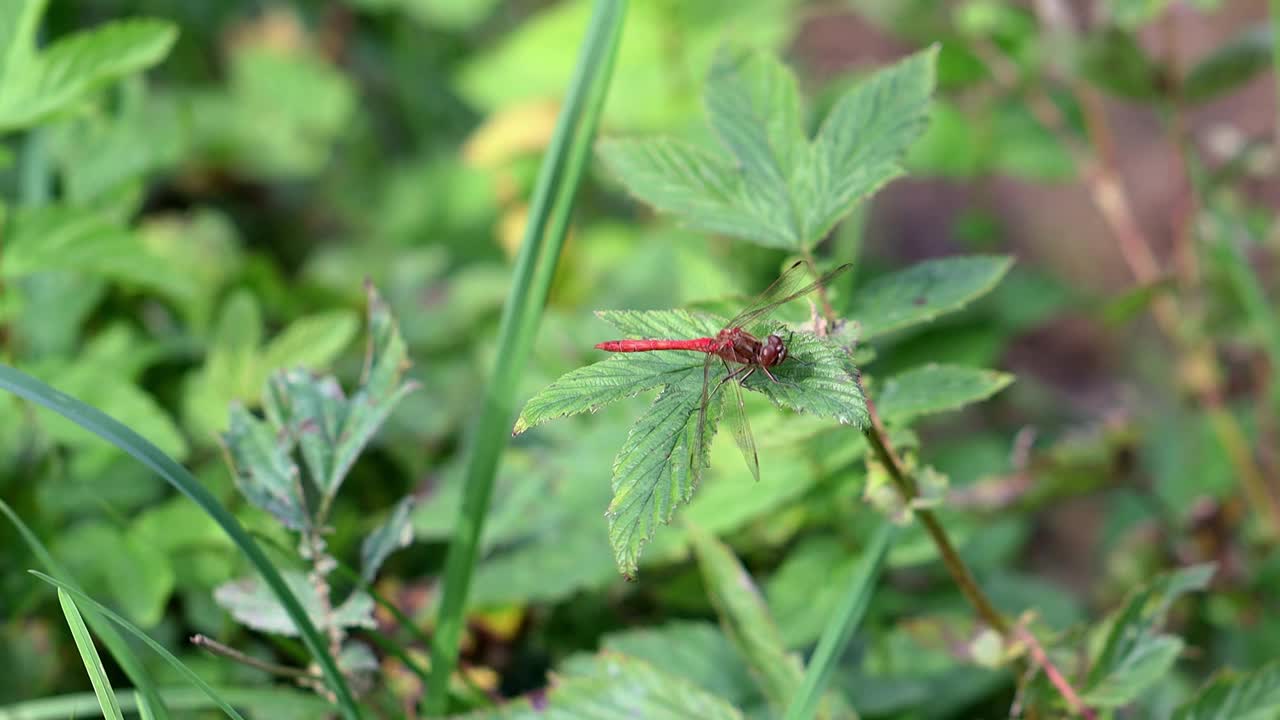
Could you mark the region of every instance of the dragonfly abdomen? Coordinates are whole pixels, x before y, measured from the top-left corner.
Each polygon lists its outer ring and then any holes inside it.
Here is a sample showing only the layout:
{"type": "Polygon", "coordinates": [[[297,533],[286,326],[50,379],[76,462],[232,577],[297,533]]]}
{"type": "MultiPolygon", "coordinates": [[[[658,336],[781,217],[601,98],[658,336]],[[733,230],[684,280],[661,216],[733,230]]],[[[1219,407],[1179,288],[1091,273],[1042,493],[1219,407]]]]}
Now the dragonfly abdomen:
{"type": "Polygon", "coordinates": [[[641,352],[661,350],[686,350],[702,352],[711,352],[716,342],[714,338],[704,337],[689,339],[627,339],[603,342],[594,345],[598,349],[610,352],[641,352]]]}

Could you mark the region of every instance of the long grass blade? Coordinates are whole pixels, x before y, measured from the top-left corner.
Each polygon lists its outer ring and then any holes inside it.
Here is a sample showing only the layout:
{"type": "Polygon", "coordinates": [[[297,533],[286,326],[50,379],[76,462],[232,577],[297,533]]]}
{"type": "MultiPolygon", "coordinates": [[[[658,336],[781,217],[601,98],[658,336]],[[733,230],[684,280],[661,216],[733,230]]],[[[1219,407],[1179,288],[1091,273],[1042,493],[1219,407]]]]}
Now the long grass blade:
{"type": "Polygon", "coordinates": [[[162,645],[127,620],[110,610],[82,592],[55,578],[37,571],[29,571],[34,575],[58,588],[60,595],[69,594],[105,616],[141,640],[168,662],[180,673],[205,693],[228,716],[237,720],[245,720],[229,703],[217,695],[216,691],[162,645]]]}
{"type": "Polygon", "coordinates": [[[342,715],[349,720],[358,720],[361,714],[353,696],[326,645],[302,606],[274,566],[244,528],[191,473],[140,435],[104,413],[61,392],[11,367],[0,365],[0,387],[59,414],[113,444],[158,474],[177,490],[195,502],[217,522],[253,565],[284,607],[299,631],[302,639],[324,675],[325,681],[336,697],[342,715]]]}
{"type": "MultiPolygon", "coordinates": [[[[234,706],[254,710],[256,716],[267,718],[286,715],[322,718],[332,712],[333,708],[329,703],[315,695],[285,688],[252,688],[218,687],[216,693],[234,706]]],[[[101,711],[94,693],[77,693],[20,702],[0,707],[0,720],[65,720],[69,718],[87,719],[99,716],[101,711]]],[[[176,711],[200,711],[218,707],[208,696],[197,688],[163,688],[158,691],[168,707],[176,711]]],[[[117,695],[122,712],[140,711],[138,693],[122,692],[117,695]]]]}
{"type": "Polygon", "coordinates": [[[58,592],[58,598],[92,685],[104,718],[108,720],[124,720],[120,706],[89,632],[71,596],[60,588],[58,592]]]}
{"type": "MultiPolygon", "coordinates": [[[[167,720],[169,716],[166,706],[156,687],[154,680],[128,644],[111,623],[89,608],[82,610],[82,615],[115,661],[134,685],[146,705],[158,720],[167,720]]],[[[66,578],[71,587],[81,589],[71,581],[71,576],[53,556],[34,533],[8,504],[0,498],[0,512],[10,521],[36,558],[50,574],[66,578]]],[[[0,720],[4,720],[4,715],[0,712],[0,720]]]]}
{"type": "Polygon", "coordinates": [[[882,521],[853,575],[846,593],[836,611],[824,629],[814,653],[809,662],[802,684],[787,709],[784,720],[808,720],[814,717],[834,667],[864,615],[873,593],[888,550],[898,527],[889,521],[882,521]]]}
{"type": "Polygon", "coordinates": [[[565,237],[576,190],[588,156],[611,75],[626,8],[626,0],[597,0],[566,103],[560,115],[534,191],[529,219],[517,260],[512,288],[502,314],[496,366],[486,391],[479,416],[471,434],[461,518],[447,554],[443,590],[431,655],[431,680],[425,700],[427,714],[438,715],[446,711],[448,681],[454,669],[465,616],[465,607],[499,459],[510,433],[517,381],[529,355],[565,237]]]}

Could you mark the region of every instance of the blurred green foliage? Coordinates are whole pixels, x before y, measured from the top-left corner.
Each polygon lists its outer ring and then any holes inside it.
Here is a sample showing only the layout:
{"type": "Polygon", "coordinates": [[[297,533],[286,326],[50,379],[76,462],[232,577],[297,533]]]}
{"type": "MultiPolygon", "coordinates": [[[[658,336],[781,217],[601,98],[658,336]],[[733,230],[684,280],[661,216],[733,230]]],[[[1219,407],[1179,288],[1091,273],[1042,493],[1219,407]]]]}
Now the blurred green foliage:
{"type": "MultiPolygon", "coordinates": [[[[1262,3],[1108,1],[1070,23],[1003,0],[817,3],[633,1],[595,154],[519,396],[526,412],[503,458],[469,599],[470,621],[453,706],[475,718],[541,716],[591,705],[605,717],[780,717],[882,517],[932,509],[985,593],[1103,717],[1266,718],[1280,711],[1280,620],[1267,603],[1280,589],[1276,384],[1276,109],[1257,88],[1274,86],[1275,36],[1262,3]],[[601,358],[591,347],[615,333],[714,333],[706,314],[728,316],[795,259],[856,267],[825,290],[837,318],[827,339],[796,335],[798,358],[827,350],[833,375],[856,374],[923,496],[905,505],[863,437],[831,418],[866,425],[862,388],[780,398],[754,377],[744,400],[760,455],[756,484],[726,437],[712,443],[698,487],[640,441],[663,427],[675,447],[689,431],[693,394],[701,358],[601,358]],[[1160,263],[1156,276],[1132,278],[1113,232],[1102,181],[1118,181],[1160,263]],[[661,495],[630,519],[650,543],[619,542],[610,505],[635,486],[661,495]],[[685,402],[682,423],[654,422],[653,392],[685,402]],[[641,479],[615,463],[648,461],[641,479]],[[487,702],[537,691],[498,710],[487,702]]],[[[364,679],[368,715],[394,717],[421,698],[421,631],[431,631],[446,543],[458,526],[467,429],[478,412],[529,200],[592,5],[585,0],[341,0],[313,3],[10,0],[0,8],[0,341],[5,362],[112,416],[179,461],[267,547],[320,626],[326,613],[295,535],[282,525],[262,468],[315,476],[290,499],[295,529],[323,502],[326,550],[365,584],[335,572],[331,623],[354,637],[337,664],[364,679]],[[292,461],[275,441],[304,427],[327,433],[292,461]],[[394,382],[376,372],[395,316],[394,382]],[[365,280],[377,287],[390,315],[368,315],[365,280]],[[396,603],[416,627],[374,608],[375,597],[396,603]]],[[[98,707],[56,590],[25,572],[34,566],[75,584],[154,638],[251,717],[315,717],[328,705],[258,669],[205,653],[185,640],[197,632],[272,664],[308,665],[289,619],[212,517],[75,423],[6,394],[0,398],[0,495],[66,571],[45,565],[10,524],[0,524],[0,718],[84,716],[98,707]]],[[[818,716],[909,718],[1058,717],[1076,712],[1025,644],[992,642],[947,574],[934,538],[916,521],[899,532],[862,624],[835,667],[818,716]]],[[[180,670],[137,648],[174,716],[212,716],[213,702],[188,693],[180,670]]],[[[125,711],[134,673],[77,598],[125,711]]],[[[822,303],[781,310],[779,320],[812,331],[822,303]]]]}

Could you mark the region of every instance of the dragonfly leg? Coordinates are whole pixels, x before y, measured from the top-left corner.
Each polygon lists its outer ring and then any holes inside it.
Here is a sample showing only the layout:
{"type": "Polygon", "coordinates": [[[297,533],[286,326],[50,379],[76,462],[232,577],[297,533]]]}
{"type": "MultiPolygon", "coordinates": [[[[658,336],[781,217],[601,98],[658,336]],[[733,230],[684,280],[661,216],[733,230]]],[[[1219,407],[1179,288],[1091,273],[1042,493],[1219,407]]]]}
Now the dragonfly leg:
{"type": "Polygon", "coordinates": [[[780,382],[767,368],[762,365],[758,367],[770,378],[771,382],[772,381],[776,383],[780,382]]]}

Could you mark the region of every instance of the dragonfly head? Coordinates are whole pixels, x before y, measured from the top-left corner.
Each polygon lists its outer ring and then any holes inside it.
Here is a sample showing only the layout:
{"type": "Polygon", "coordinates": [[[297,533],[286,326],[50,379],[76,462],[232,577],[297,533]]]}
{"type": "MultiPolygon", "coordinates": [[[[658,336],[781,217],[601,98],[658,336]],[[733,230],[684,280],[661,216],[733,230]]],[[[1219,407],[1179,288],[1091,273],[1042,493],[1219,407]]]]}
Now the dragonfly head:
{"type": "Polygon", "coordinates": [[[760,365],[766,368],[775,366],[784,361],[787,357],[787,349],[781,337],[775,334],[770,334],[761,346],[757,360],[760,365]]]}

